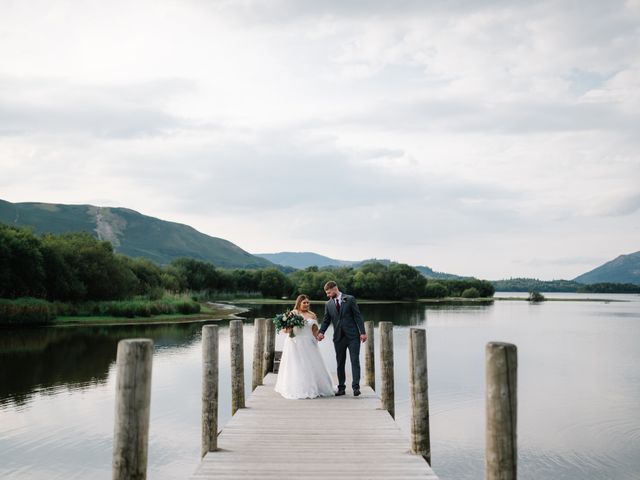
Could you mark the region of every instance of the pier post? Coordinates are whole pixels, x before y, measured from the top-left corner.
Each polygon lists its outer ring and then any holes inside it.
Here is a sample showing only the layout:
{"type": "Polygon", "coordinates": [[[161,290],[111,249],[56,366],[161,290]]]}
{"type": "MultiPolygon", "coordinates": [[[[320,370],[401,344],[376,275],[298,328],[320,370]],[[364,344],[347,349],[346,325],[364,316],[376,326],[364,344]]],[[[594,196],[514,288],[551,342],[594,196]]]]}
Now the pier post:
{"type": "Polygon", "coordinates": [[[394,391],[394,370],[393,347],[393,322],[379,322],[380,344],[381,384],[382,382],[381,391],[382,408],[387,410],[392,417],[395,418],[394,391]]]}
{"type": "Polygon", "coordinates": [[[151,387],[153,343],[150,339],[129,339],[118,342],[117,361],[114,440],[112,466],[112,480],[120,480],[131,479],[142,480],[146,479],[148,448],[148,439],[151,387]]]}
{"type": "Polygon", "coordinates": [[[232,320],[230,323],[230,341],[231,363],[231,380],[232,402],[232,416],[240,408],[245,408],[244,373],[243,335],[243,324],[242,320],[232,320]]]}
{"type": "Polygon", "coordinates": [[[374,345],[374,325],[373,321],[364,321],[365,328],[365,332],[367,336],[367,342],[365,342],[365,383],[371,387],[375,392],[375,360],[374,345]]]}
{"type": "Polygon", "coordinates": [[[513,344],[498,342],[491,342],[486,345],[486,429],[485,480],[515,480],[517,476],[517,347],[513,344]]]}
{"type": "Polygon", "coordinates": [[[263,372],[263,378],[269,373],[273,372],[273,368],[275,353],[275,325],[271,319],[266,319],[265,324],[266,325],[264,357],[263,372]]]}
{"type": "Polygon", "coordinates": [[[411,432],[411,449],[412,453],[422,455],[431,466],[430,435],[428,391],[427,357],[426,334],[426,330],[417,328],[411,328],[409,335],[409,360],[410,364],[409,385],[412,411],[411,432]]]}
{"type": "Polygon", "coordinates": [[[263,384],[263,368],[265,344],[266,323],[266,319],[262,318],[256,318],[254,321],[254,339],[252,381],[252,392],[258,386],[263,384]]]}
{"type": "Polygon", "coordinates": [[[205,325],[202,330],[202,352],[203,366],[202,389],[202,435],[201,456],[203,457],[209,452],[214,452],[217,448],[218,420],[218,393],[219,371],[219,356],[218,325],[205,325]]]}

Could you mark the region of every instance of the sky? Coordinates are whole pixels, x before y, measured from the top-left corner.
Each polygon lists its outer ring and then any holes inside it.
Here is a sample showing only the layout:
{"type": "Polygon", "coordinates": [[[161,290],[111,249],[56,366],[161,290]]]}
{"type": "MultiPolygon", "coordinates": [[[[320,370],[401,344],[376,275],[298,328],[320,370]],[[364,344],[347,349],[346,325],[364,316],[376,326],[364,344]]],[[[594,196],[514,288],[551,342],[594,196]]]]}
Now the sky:
{"type": "Polygon", "coordinates": [[[188,224],[204,233],[232,241],[249,252],[311,251],[339,259],[385,258],[445,272],[491,279],[528,276],[543,279],[572,278],[618,256],[640,250],[640,0],[529,1],[327,0],[141,0],[137,1],[1,0],[0,15],[0,198],[12,202],[43,202],[125,207],[162,219],[188,224]]]}

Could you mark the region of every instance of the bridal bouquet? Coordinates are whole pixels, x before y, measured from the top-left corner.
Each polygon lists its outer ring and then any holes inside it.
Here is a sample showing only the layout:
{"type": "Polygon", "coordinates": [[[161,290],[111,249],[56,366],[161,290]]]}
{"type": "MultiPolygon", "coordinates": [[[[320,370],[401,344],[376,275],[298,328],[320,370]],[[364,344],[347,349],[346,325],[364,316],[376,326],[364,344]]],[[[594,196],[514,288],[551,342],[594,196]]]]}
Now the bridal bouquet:
{"type": "Polygon", "coordinates": [[[306,323],[304,318],[300,315],[289,310],[284,313],[276,315],[273,319],[274,324],[277,331],[287,328],[292,328],[291,333],[290,331],[289,335],[292,339],[296,335],[293,333],[293,327],[304,327],[306,323]]]}

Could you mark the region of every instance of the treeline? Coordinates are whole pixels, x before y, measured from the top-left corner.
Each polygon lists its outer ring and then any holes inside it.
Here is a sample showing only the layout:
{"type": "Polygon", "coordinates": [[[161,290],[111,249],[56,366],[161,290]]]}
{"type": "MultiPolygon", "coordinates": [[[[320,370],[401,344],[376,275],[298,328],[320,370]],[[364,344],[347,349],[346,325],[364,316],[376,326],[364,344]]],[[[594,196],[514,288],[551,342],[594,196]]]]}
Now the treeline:
{"type": "Polygon", "coordinates": [[[27,229],[0,224],[0,298],[11,299],[26,297],[65,302],[82,302],[129,299],[138,296],[160,299],[166,291],[176,293],[199,291],[233,291],[251,292],[258,296],[277,297],[291,294],[292,285],[285,275],[276,269],[226,271],[219,269],[209,263],[187,258],[178,259],[166,266],[160,266],[146,259],[126,257],[115,253],[110,242],[98,240],[87,233],[73,233],[37,236],[27,229]]]}
{"type": "Polygon", "coordinates": [[[491,282],[496,291],[513,292],[530,292],[534,291],[543,292],[611,293],[640,293],[640,285],[636,285],[627,283],[610,283],[582,284],[574,281],[564,280],[560,280],[544,281],[536,279],[526,278],[512,278],[508,279],[491,282]]]}
{"type": "Polygon", "coordinates": [[[617,293],[640,294],[640,285],[625,283],[606,283],[599,283],[584,285],[580,285],[577,290],[578,293],[617,293]]]}
{"type": "Polygon", "coordinates": [[[329,280],[337,281],[341,289],[363,299],[394,300],[452,296],[491,297],[494,291],[489,282],[477,280],[427,280],[417,269],[405,264],[369,262],[358,267],[322,268],[312,267],[286,274],[275,268],[252,270],[241,269],[229,270],[217,268],[211,263],[182,257],[163,267],[146,259],[126,257],[115,253],[110,242],[98,240],[87,233],[73,233],[37,236],[29,230],[0,224],[0,298],[34,297],[50,301],[81,302],[129,299],[138,295],[160,300],[166,290],[175,294],[200,292],[200,298],[221,296],[248,295],[270,298],[290,298],[304,292],[315,299],[326,298],[322,286],[329,280]]]}

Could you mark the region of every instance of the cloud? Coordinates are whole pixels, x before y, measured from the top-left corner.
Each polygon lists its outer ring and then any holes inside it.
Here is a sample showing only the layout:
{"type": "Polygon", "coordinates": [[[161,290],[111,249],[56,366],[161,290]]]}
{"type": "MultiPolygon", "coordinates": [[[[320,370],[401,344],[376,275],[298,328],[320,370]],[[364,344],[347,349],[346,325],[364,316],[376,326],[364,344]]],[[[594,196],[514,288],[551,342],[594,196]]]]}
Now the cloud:
{"type": "Polygon", "coordinates": [[[639,230],[640,141],[635,131],[640,120],[639,8],[637,2],[571,2],[439,1],[361,2],[263,1],[110,2],[108,6],[59,0],[38,3],[1,5],[0,14],[5,22],[0,34],[0,187],[6,200],[92,203],[133,208],[148,214],[193,225],[209,234],[229,239],[252,251],[313,250],[339,258],[387,257],[458,273],[485,276],[574,276],[580,273],[566,258],[607,258],[638,249],[639,230]],[[332,230],[337,214],[340,234],[332,230]],[[527,263],[531,257],[552,260],[527,263]]]}
{"type": "Polygon", "coordinates": [[[79,85],[51,78],[23,79],[5,77],[0,79],[0,105],[0,135],[90,135],[99,137],[126,138],[153,135],[165,135],[177,130],[190,127],[189,122],[167,112],[160,104],[168,98],[194,90],[194,83],[179,79],[161,79],[157,81],[126,85],[79,85]]]}

